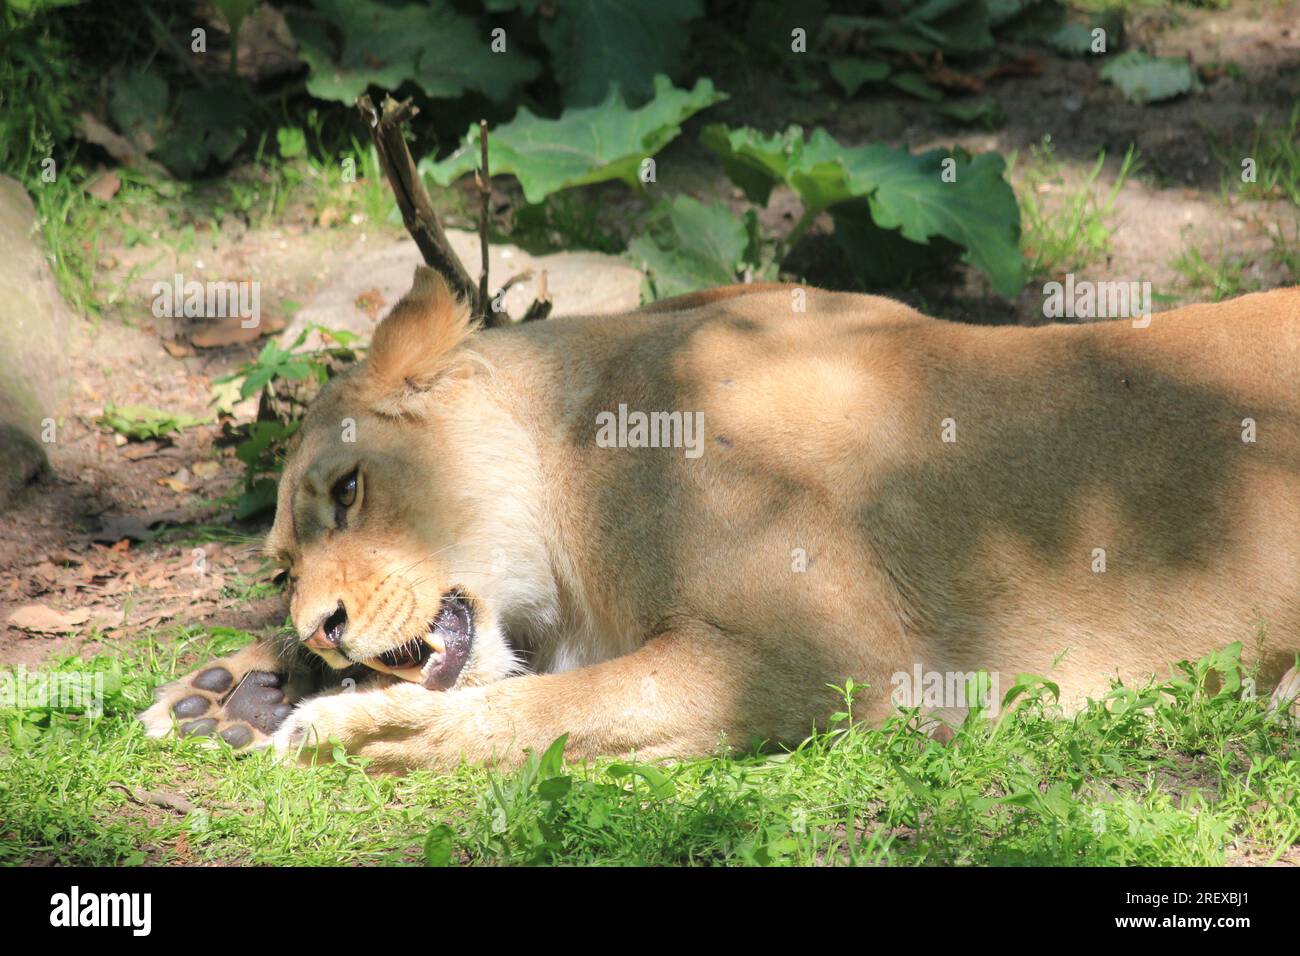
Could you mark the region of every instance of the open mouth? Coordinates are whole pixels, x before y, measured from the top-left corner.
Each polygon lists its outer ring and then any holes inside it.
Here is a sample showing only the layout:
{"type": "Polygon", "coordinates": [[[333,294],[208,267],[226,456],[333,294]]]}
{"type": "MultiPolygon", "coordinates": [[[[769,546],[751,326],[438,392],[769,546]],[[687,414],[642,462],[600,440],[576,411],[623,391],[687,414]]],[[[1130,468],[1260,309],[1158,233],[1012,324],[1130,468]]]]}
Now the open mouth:
{"type": "Polygon", "coordinates": [[[365,663],[374,669],[391,673],[432,690],[446,690],[454,685],[467,661],[474,637],[474,612],[470,601],[457,590],[444,595],[437,617],[428,624],[425,632],[365,663]]]}

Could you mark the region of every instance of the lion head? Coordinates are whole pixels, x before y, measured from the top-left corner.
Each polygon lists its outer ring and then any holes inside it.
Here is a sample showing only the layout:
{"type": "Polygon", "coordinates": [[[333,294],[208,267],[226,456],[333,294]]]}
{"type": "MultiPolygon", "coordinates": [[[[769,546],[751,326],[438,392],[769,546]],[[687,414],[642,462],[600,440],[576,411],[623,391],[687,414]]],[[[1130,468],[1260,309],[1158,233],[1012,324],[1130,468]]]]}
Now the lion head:
{"type": "MultiPolygon", "coordinates": [[[[519,670],[518,656],[506,638],[506,618],[539,599],[523,597],[508,582],[531,579],[527,569],[545,563],[528,542],[538,540],[521,495],[527,496],[526,470],[520,475],[510,475],[510,462],[478,460],[471,449],[492,441],[493,430],[509,432],[510,416],[483,400],[493,374],[482,355],[467,346],[473,323],[468,310],[433,270],[417,268],[414,286],[377,328],[365,361],[328,382],[307,412],[290,448],[279,488],[275,521],[266,543],[273,558],[289,572],[290,612],[297,638],[335,669],[359,663],[435,690],[493,681],[519,670]]],[[[527,442],[516,434],[496,435],[495,446],[525,455],[527,442]]]]}

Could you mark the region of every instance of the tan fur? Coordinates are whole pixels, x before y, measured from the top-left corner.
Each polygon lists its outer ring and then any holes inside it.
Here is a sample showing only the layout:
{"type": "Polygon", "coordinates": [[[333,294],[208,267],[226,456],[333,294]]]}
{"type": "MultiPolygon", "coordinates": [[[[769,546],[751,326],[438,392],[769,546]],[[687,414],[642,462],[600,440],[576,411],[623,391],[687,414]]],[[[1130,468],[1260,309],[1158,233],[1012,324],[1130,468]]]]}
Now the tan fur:
{"type": "Polygon", "coordinates": [[[1238,640],[1261,682],[1278,680],[1300,646],[1300,288],[1156,314],[1145,329],[1126,321],[1031,329],[974,327],[930,319],[890,299],[807,290],[806,312],[794,311],[791,287],[715,291],[624,316],[560,319],[466,337],[465,315],[438,278],[422,269],[413,292],[381,326],[365,364],[327,386],[308,414],[284,474],[270,546],[294,572],[290,613],[304,641],[342,600],[350,620],[334,665],[370,658],[419,632],[450,588],[464,589],[480,614],[473,654],[456,688],[440,694],[410,683],[304,701],[276,735],[282,751],[332,738],[388,768],[445,767],[462,759],[510,761],[568,731],[571,755],[687,756],[762,742],[792,744],[826,721],[846,677],[868,685],[857,712],[875,721],[889,713],[897,673],[991,671],[1006,690],[1021,671],[1054,679],[1067,707],[1104,692],[1110,679],[1139,680],[1238,640]],[[633,410],[703,412],[704,450],[597,447],[596,416],[623,403],[633,410]],[[330,483],[359,464],[365,499],[344,531],[333,528],[330,483]],[[341,441],[345,418],[356,421],[356,444],[341,441]],[[1258,440],[1242,442],[1243,419],[1253,419],[1258,440]]]}

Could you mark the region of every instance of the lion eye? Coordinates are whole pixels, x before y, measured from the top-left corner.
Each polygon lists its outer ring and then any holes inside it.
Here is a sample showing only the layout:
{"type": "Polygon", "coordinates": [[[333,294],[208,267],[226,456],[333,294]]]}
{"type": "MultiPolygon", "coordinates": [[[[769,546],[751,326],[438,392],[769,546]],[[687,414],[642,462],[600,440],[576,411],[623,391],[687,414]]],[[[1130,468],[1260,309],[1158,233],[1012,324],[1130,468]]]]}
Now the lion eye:
{"type": "Polygon", "coordinates": [[[332,499],[337,506],[345,509],[351,507],[356,498],[358,472],[354,469],[353,471],[336,481],[331,490],[332,499]]]}

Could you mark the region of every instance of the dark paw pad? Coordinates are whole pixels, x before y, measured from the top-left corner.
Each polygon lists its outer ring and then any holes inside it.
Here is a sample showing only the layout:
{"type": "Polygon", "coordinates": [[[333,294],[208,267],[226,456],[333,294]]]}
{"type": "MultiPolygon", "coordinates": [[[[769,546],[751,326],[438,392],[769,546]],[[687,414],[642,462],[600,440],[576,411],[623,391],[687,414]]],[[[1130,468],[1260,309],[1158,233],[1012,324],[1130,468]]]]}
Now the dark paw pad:
{"type": "Polygon", "coordinates": [[[229,688],[233,679],[231,674],[225,667],[215,666],[200,672],[192,681],[192,686],[198,689],[218,693],[223,692],[229,688]]]}
{"type": "Polygon", "coordinates": [[[211,704],[208,698],[201,695],[195,694],[178,701],[171,709],[177,718],[194,718],[206,713],[211,704]]]}
{"type": "Polygon", "coordinates": [[[232,720],[243,721],[268,734],[273,732],[293,710],[292,706],[284,702],[284,693],[278,686],[281,682],[280,676],[271,672],[253,671],[248,674],[224,705],[224,714],[232,720]]]}
{"type": "Polygon", "coordinates": [[[235,748],[243,747],[253,740],[254,734],[251,728],[244,724],[237,724],[223,730],[219,735],[226,743],[235,748]]]}

